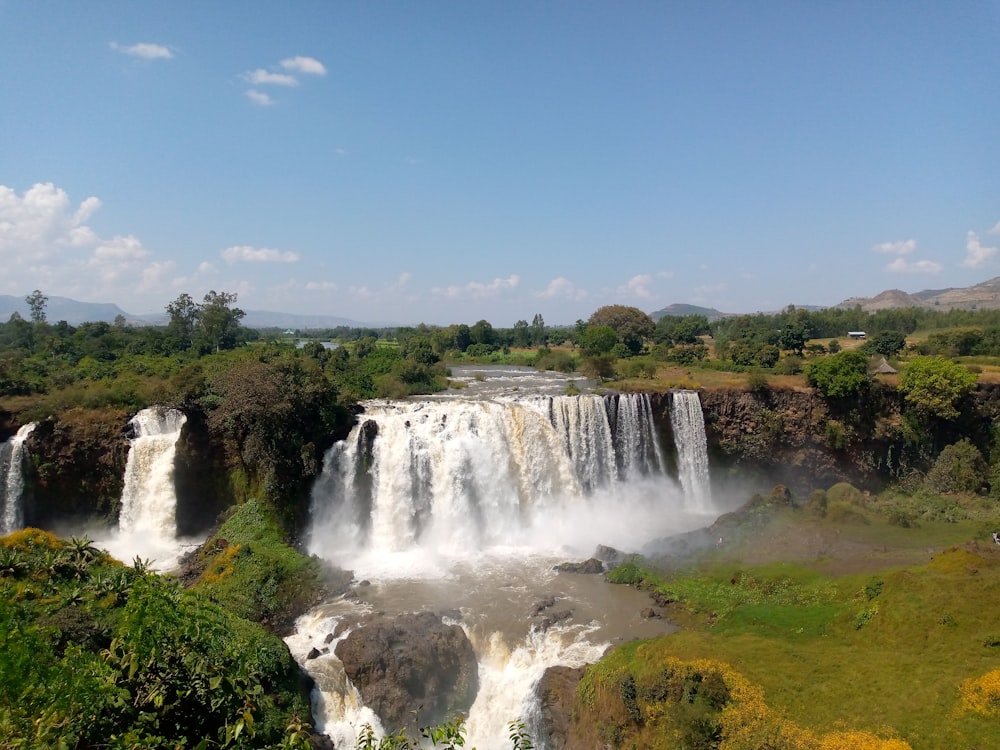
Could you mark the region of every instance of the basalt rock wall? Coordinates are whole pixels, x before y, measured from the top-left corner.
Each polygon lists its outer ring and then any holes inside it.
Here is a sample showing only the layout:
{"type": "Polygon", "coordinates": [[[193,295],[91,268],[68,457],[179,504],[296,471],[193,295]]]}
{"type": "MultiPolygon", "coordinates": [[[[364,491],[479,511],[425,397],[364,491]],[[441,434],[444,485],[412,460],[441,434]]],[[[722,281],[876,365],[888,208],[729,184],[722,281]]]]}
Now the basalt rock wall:
{"type": "MultiPolygon", "coordinates": [[[[991,447],[991,426],[1000,416],[1000,384],[983,383],[960,405],[960,416],[955,420],[915,422],[907,416],[902,394],[890,384],[876,382],[869,391],[853,399],[825,399],[812,389],[717,389],[700,391],[713,479],[738,478],[742,483],[758,480],[762,487],[783,484],[802,494],[843,481],[874,491],[913,472],[924,472],[943,447],[967,437],[986,455],[991,447]]],[[[651,394],[653,409],[665,446],[673,446],[669,415],[669,393],[651,394]]]]}

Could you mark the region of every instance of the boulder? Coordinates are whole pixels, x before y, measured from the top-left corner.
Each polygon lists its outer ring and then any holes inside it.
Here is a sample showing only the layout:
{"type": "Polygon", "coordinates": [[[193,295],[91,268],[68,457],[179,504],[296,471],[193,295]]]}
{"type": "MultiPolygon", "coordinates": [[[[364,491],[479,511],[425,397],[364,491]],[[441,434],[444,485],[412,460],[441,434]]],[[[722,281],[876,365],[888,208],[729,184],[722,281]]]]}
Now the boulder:
{"type": "Polygon", "coordinates": [[[602,562],[594,557],[582,562],[567,562],[556,565],[554,569],[560,572],[564,572],[590,574],[604,573],[604,566],[602,562]]]}
{"type": "Polygon", "coordinates": [[[540,710],[540,746],[555,750],[563,750],[568,747],[567,741],[570,730],[574,699],[577,687],[585,671],[585,667],[573,668],[562,666],[555,666],[547,668],[535,688],[540,710]]]}
{"type": "Polygon", "coordinates": [[[439,616],[429,611],[395,616],[377,615],[355,629],[336,646],[335,653],[342,662],[347,675],[361,694],[365,704],[377,714],[388,732],[437,724],[469,711],[478,690],[478,666],[472,646],[461,627],[444,624],[439,616]]]}

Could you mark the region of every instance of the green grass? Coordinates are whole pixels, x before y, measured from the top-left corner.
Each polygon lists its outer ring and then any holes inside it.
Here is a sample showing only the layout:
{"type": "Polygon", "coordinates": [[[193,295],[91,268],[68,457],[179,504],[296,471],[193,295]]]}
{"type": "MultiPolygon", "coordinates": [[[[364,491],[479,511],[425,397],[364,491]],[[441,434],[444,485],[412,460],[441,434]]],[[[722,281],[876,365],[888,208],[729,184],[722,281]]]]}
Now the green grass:
{"type": "MultiPolygon", "coordinates": [[[[915,748],[935,749],[1000,747],[1000,721],[958,711],[961,682],[1000,668],[997,605],[1000,600],[1000,553],[982,532],[984,510],[976,497],[953,502],[968,517],[956,523],[930,521],[908,528],[891,525],[869,508],[872,523],[836,525],[799,516],[812,532],[821,527],[845,544],[867,544],[876,556],[866,561],[869,569],[847,575],[825,575],[818,560],[740,566],[741,554],[758,546],[763,534],[780,538],[795,527],[794,514],[786,511],[761,531],[728,538],[724,560],[716,549],[706,554],[695,568],[654,573],[646,562],[633,563],[618,576],[633,583],[640,576],[650,585],[679,600],[673,607],[682,630],[643,645],[640,665],[635,643],[620,648],[601,668],[640,674],[658,660],[705,658],[727,663],[764,691],[767,704],[794,725],[821,734],[848,728],[878,733],[888,728],[915,748]],[[925,561],[919,564],[894,564],[915,554],[925,561]]],[[[877,507],[889,503],[880,497],[869,504],[877,507]]]]}

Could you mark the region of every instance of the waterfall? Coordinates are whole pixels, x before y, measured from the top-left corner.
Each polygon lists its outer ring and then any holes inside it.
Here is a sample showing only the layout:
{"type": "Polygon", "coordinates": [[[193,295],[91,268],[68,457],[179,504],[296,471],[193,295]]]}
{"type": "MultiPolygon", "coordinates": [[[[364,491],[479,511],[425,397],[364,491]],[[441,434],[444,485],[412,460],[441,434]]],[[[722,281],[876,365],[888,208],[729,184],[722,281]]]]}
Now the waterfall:
{"type": "Polygon", "coordinates": [[[176,496],[174,484],[174,468],[175,446],[186,418],[180,411],[150,408],[140,411],[129,423],[134,432],[127,458],[119,519],[119,530],[125,534],[141,534],[164,540],[172,540],[176,534],[176,496]]]}
{"type": "Polygon", "coordinates": [[[485,545],[518,543],[539,521],[578,511],[611,510],[612,490],[645,478],[663,480],[663,467],[648,397],[642,393],[603,397],[595,395],[528,397],[503,400],[429,400],[398,402],[368,402],[358,425],[345,442],[336,444],[326,455],[323,472],[314,489],[312,551],[322,555],[325,550],[357,546],[360,539],[368,550],[399,551],[423,545],[446,551],[475,550],[485,545]]]}
{"type": "Polygon", "coordinates": [[[686,497],[694,510],[705,512],[711,510],[711,496],[707,450],[707,442],[700,399],[697,391],[685,390],[676,390],[671,392],[670,416],[678,458],[678,470],[680,481],[686,497]]]}
{"type": "Polygon", "coordinates": [[[25,441],[37,424],[30,423],[22,426],[14,436],[0,446],[0,511],[0,534],[6,534],[22,528],[24,524],[23,499],[24,480],[23,463],[26,455],[24,447],[25,441]]]}
{"type": "Polygon", "coordinates": [[[477,367],[461,391],[404,401],[368,401],[348,439],[331,446],[313,489],[308,550],[365,582],[349,596],[324,603],[298,621],[295,635],[286,639],[298,662],[317,680],[313,698],[319,726],[341,746],[351,746],[361,723],[379,724],[346,677],[331,645],[341,617],[351,622],[365,611],[400,613],[421,610],[445,612],[466,631],[479,662],[479,692],[468,714],[468,744],[486,750],[507,748],[505,722],[522,718],[537,735],[537,682],[549,665],[579,666],[597,660],[612,642],[660,635],[670,626],[639,614],[649,604],[644,594],[630,587],[610,586],[602,577],[557,573],[555,563],[591,557],[599,543],[628,552],[658,539],[704,525],[707,498],[684,492],[665,470],[649,397],[643,394],[565,394],[557,375],[477,367]],[[531,612],[543,596],[553,597],[572,614],[550,627],[539,627],[531,612]]]}

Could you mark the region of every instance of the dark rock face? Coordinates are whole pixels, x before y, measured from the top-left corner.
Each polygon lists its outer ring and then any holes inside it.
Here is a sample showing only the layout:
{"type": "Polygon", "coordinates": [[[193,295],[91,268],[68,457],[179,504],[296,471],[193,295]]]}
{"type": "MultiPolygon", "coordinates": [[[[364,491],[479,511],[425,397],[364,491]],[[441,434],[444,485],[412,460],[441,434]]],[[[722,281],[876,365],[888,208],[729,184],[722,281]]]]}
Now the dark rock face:
{"type": "Polygon", "coordinates": [[[567,562],[556,565],[554,569],[560,572],[564,572],[588,574],[596,574],[604,572],[604,566],[602,562],[594,557],[582,562],[567,562]]]}
{"type": "Polygon", "coordinates": [[[76,523],[99,522],[113,527],[117,522],[117,515],[129,445],[123,430],[130,415],[119,409],[65,411],[59,418],[42,420],[25,443],[32,464],[27,483],[32,502],[26,504],[26,525],[51,528],[60,523],[76,523]]]}
{"type": "Polygon", "coordinates": [[[469,710],[478,690],[478,666],[472,647],[463,630],[456,625],[448,626],[434,613],[422,612],[400,615],[395,617],[377,616],[355,630],[336,646],[336,655],[343,662],[346,673],[361,694],[365,703],[378,714],[388,731],[440,723],[469,710]]]}
{"type": "Polygon", "coordinates": [[[546,669],[536,688],[541,714],[539,730],[542,741],[540,746],[555,750],[563,750],[568,747],[567,742],[573,710],[574,695],[586,668],[572,668],[564,666],[556,666],[546,669]]]}

